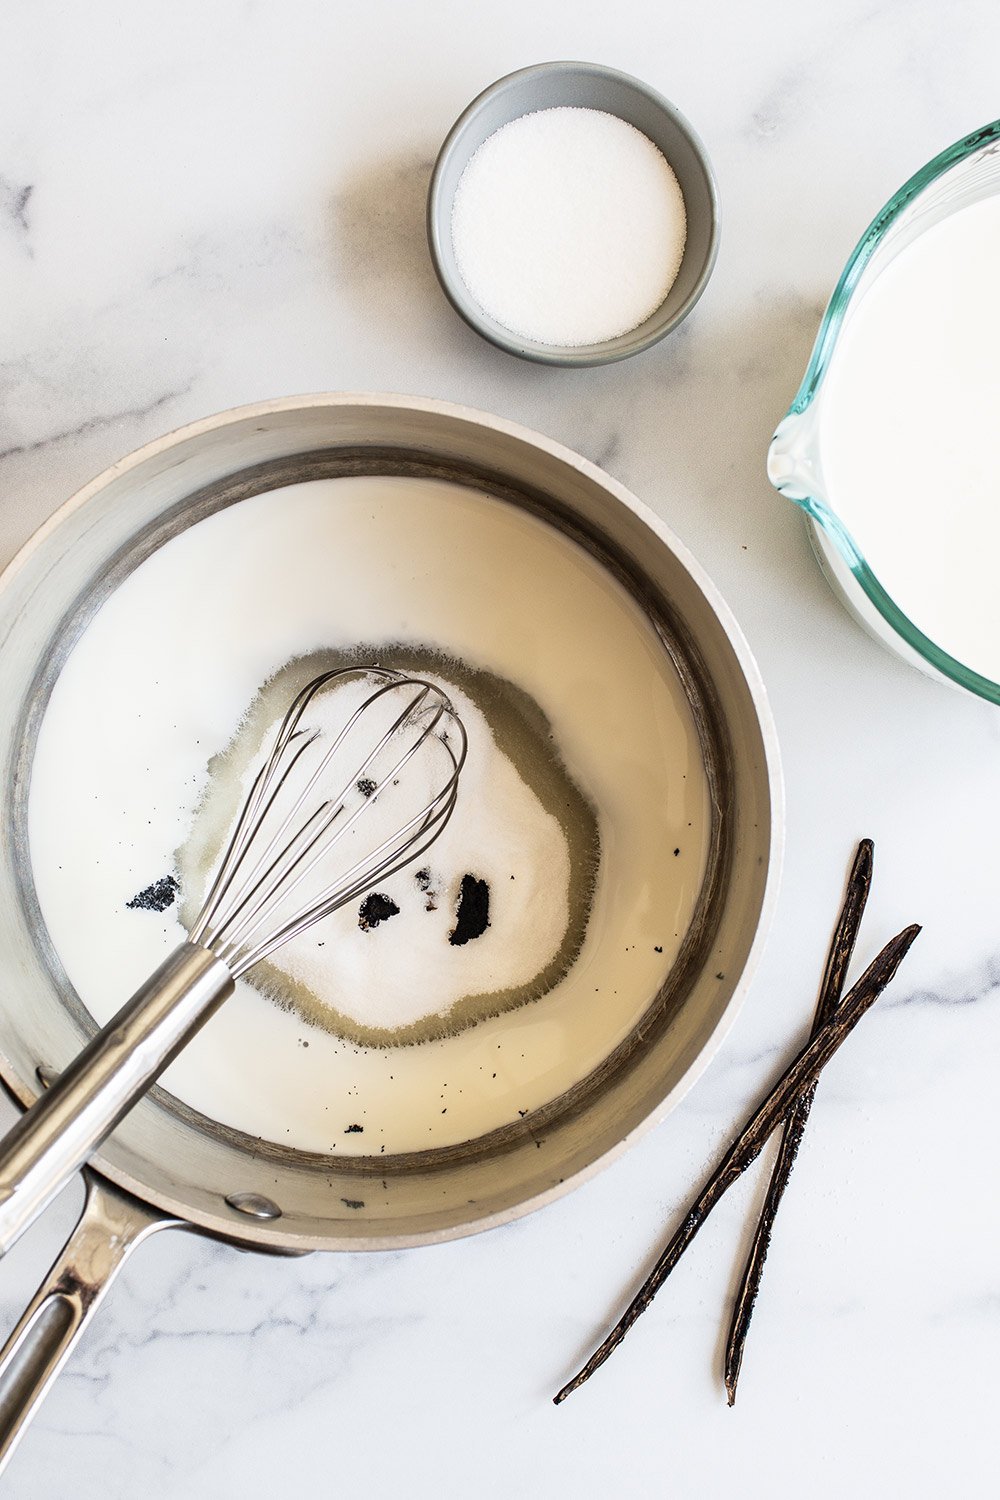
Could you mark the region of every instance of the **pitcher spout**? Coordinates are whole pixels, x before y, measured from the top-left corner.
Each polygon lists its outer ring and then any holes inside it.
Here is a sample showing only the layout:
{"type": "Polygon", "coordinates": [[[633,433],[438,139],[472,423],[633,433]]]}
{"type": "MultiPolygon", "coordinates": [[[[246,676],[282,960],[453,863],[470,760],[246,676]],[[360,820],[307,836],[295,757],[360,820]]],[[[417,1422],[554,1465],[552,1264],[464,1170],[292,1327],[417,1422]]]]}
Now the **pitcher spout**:
{"type": "Polygon", "coordinates": [[[820,511],[828,512],[819,462],[814,405],[810,404],[804,411],[790,411],[781,421],[774,434],[767,454],[767,471],[770,482],[778,492],[817,518],[820,511]]]}

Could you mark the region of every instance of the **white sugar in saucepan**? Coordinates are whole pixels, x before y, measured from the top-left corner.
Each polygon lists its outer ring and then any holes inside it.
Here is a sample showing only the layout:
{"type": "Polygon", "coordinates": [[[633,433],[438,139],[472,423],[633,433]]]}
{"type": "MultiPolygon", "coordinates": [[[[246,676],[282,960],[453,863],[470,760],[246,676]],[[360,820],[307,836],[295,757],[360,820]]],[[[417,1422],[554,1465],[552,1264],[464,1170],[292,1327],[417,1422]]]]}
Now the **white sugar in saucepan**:
{"type": "Polygon", "coordinates": [[[497,130],[473,154],[458,184],[453,205],[452,238],[458,269],[469,291],[482,310],[511,332],[544,344],[573,347],[605,342],[639,326],[661,305],[677,276],[686,241],[686,213],[682,192],[672,168],[657,147],[635,127],[613,115],[592,108],[558,107],[525,114],[497,130]]]}
{"type": "MultiPolygon", "coordinates": [[[[373,905],[356,900],[285,944],[257,974],[275,999],[291,1001],[312,1022],[368,1045],[410,1042],[450,1032],[453,1007],[463,1000],[463,1025],[522,1003],[524,988],[538,992],[537,980],[559,955],[570,923],[571,847],[562,823],[541,802],[500,747],[483,712],[456,683],[436,675],[462,719],[469,745],[457,812],[420,864],[379,880],[373,905]],[[481,924],[459,930],[466,883],[480,886],[481,924]]],[[[258,698],[258,713],[245,716],[223,761],[213,772],[189,835],[178,853],[177,871],[188,906],[183,919],[192,923],[243,804],[271,744],[274,724],[294,694],[291,683],[315,675],[292,662],[258,698]]],[[[324,862],[324,880],[332,880],[364,850],[374,848],[431,799],[451,764],[428,749],[366,805],[360,824],[324,862]]],[[[360,728],[337,753],[338,734],[374,690],[371,678],[332,684],[312,700],[301,727],[316,732],[330,757],[322,784],[338,784],[357,756],[359,743],[376,746],[400,712],[400,699],[392,694],[370,707],[360,728]]],[[[402,753],[393,738],[366,774],[373,792],[383,766],[402,753]]],[[[557,795],[565,808],[572,792],[560,776],[557,795]]]]}

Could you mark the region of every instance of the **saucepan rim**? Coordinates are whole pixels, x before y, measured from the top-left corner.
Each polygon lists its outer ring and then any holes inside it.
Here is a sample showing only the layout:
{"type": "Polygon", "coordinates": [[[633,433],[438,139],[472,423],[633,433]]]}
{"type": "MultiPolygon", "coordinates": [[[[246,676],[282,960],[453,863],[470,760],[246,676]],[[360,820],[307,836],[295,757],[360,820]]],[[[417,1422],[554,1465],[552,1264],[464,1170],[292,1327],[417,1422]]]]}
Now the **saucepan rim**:
{"type": "MultiPolygon", "coordinates": [[[[156,439],[116,463],[72,496],[37,530],[0,576],[0,596],[51,537],[107,486],[158,457],[229,427],[299,410],[371,406],[488,426],[508,438],[529,446],[574,469],[636,517],[690,577],[725,636],[755,715],[769,800],[769,826],[766,831],[766,868],[755,930],[739,976],[715,1026],[684,1073],[635,1127],[562,1180],[494,1212],[474,1213],[444,1227],[428,1228],[415,1224],[406,1233],[379,1233],[378,1220],[371,1221],[371,1234],[299,1234],[277,1220],[256,1220],[208,1213],[143,1181],[142,1171],[129,1170],[103,1153],[93,1163],[95,1171],[170,1217],[218,1237],[265,1249],[282,1250],[399,1248],[462,1237],[520,1217],[563,1195],[618,1157],[637,1138],[662,1120],[698,1079],[720,1047],[743,1002],[758,963],[777,897],[784,835],[783,790],[776,734],[761,675],[741,630],[724,599],[699,564],[657,515],[610,476],[567,448],[521,426],[470,408],[432,400],[397,395],[327,393],[279,398],[225,411],[196,421],[156,439]]],[[[0,1080],[23,1106],[37,1094],[37,1082],[19,1076],[9,1058],[0,1052],[0,1080]]]]}

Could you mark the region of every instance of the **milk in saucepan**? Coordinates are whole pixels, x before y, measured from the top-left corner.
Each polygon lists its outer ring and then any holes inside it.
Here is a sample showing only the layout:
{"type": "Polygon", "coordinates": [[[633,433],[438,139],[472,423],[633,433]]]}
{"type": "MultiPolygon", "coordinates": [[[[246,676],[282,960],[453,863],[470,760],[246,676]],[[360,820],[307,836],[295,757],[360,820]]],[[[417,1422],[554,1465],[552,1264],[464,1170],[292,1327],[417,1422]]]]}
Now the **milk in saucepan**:
{"type": "Polygon", "coordinates": [[[825,496],[888,595],[917,628],[960,663],[1000,683],[1000,197],[995,196],[962,209],[923,232],[887,265],[851,312],[837,344],[819,396],[819,450],[825,496]]]}
{"type": "Polygon", "coordinates": [[[520,508],[441,480],[359,476],[304,483],[245,499],[191,526],[148,558],[113,592],[85,630],[58,678],[41,724],[30,789],[29,832],[33,873],[44,922],[69,979],[99,1023],[105,1021],[184,933],[167,876],[189,880],[193,819],[210,809],[252,713],[284,711],[260,689],[298,659],[387,646],[432,655],[435,672],[469,708],[470,755],[453,824],[429,853],[427,879],[403,871],[383,893],[399,912],[363,927],[358,908],[334,914],[341,924],[283,959],[269,989],[246,982],[166,1072],[164,1085],[191,1107],[255,1136],[319,1152],[372,1155],[446,1146],[517,1121],[591,1072],[633,1028],[676,959],[699,898],[710,833],[709,795],[696,726],[678,674],[639,606],[586,551],[520,508]],[[453,944],[466,876],[490,887],[489,926],[472,910],[465,944],[453,944]],[[490,703],[489,683],[509,684],[528,728],[519,738],[490,703]],[[567,948],[567,912],[583,892],[588,907],[567,948]],[[545,777],[534,773],[546,756],[530,754],[532,733],[550,742],[545,777]],[[366,1045],[390,1029],[396,1015],[400,1045],[366,1045]],[[585,876],[573,896],[571,874],[583,861],[585,876]]]}

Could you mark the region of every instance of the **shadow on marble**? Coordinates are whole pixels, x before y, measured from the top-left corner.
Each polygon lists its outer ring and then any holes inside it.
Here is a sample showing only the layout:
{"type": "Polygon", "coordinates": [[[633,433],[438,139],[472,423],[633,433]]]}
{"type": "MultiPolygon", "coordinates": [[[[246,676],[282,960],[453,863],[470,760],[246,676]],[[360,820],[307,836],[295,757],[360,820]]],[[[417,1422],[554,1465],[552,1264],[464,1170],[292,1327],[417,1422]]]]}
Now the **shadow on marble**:
{"type": "Polygon", "coordinates": [[[366,315],[384,325],[389,334],[399,323],[412,323],[414,309],[428,305],[448,311],[430,262],[425,231],[425,206],[435,151],[430,147],[425,151],[413,151],[372,161],[349,174],[331,204],[333,274],[346,292],[353,293],[366,315]]]}

